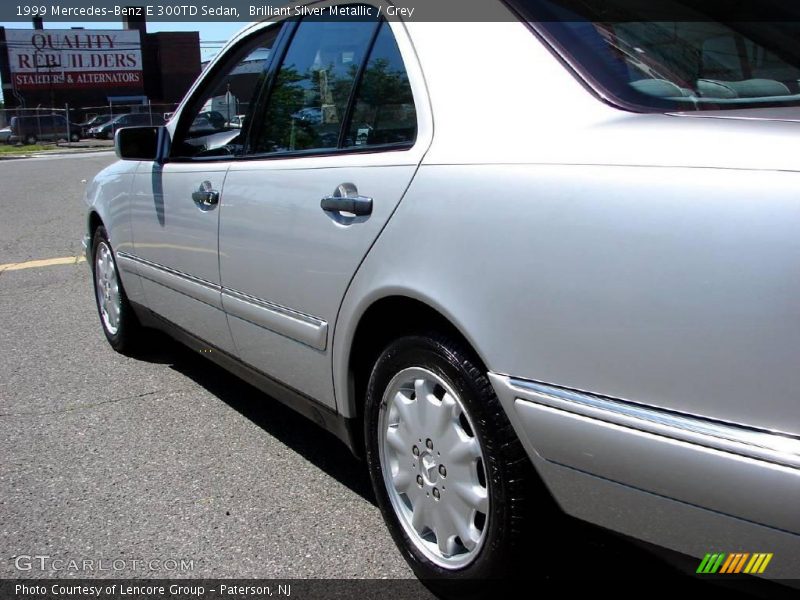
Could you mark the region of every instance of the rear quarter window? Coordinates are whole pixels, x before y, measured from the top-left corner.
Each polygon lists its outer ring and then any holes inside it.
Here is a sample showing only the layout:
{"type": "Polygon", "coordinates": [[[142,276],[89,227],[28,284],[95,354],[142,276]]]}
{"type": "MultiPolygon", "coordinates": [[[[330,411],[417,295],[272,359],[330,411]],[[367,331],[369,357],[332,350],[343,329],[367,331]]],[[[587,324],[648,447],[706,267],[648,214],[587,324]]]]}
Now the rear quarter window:
{"type": "Polygon", "coordinates": [[[653,20],[650,3],[622,0],[509,0],[509,4],[545,38],[587,80],[621,105],[638,109],[693,111],[800,105],[800,20],[789,22],[752,21],[748,22],[717,21],[677,0],[663,0],[659,5],[660,14],[674,15],[673,20],[653,20]]]}

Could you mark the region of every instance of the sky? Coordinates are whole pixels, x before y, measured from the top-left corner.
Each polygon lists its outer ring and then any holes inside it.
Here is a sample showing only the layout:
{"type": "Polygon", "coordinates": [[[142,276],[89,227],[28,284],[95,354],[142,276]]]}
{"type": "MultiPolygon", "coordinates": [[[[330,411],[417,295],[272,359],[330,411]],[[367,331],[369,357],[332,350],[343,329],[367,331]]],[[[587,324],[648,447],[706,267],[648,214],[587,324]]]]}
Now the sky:
{"type": "MultiPolygon", "coordinates": [[[[147,31],[151,33],[162,31],[199,31],[200,35],[201,55],[201,60],[205,61],[213,58],[230,38],[247,24],[243,22],[163,22],[147,21],[147,31]]],[[[122,21],[94,22],[49,22],[45,20],[44,25],[45,29],[68,29],[72,27],[83,27],[87,29],[122,29],[122,21]]],[[[0,22],[0,26],[12,29],[32,29],[32,22],[0,22]]],[[[2,98],[2,91],[0,91],[0,101],[2,98]]]]}

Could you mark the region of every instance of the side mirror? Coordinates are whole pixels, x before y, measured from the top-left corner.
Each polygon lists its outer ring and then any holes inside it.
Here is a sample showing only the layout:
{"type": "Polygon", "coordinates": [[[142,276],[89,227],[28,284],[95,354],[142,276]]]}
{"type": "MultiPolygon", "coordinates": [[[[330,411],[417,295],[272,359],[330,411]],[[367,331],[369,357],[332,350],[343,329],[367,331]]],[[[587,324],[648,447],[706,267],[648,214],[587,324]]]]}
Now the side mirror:
{"type": "Polygon", "coordinates": [[[160,156],[160,149],[164,138],[167,134],[165,127],[149,126],[141,127],[126,127],[118,129],[115,133],[115,150],[118,157],[123,160],[157,160],[160,156]]]}

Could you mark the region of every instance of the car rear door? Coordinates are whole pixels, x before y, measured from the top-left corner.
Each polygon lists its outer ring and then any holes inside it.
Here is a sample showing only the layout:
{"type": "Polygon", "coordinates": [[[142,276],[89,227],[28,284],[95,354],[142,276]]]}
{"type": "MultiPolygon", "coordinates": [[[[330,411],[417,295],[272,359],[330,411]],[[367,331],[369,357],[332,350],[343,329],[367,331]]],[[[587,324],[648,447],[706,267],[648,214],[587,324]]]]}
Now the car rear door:
{"type": "Polygon", "coordinates": [[[242,131],[238,128],[200,129],[193,127],[197,115],[210,103],[236,102],[232,110],[252,111],[262,87],[271,56],[271,49],[282,26],[274,25],[261,29],[230,50],[211,70],[197,88],[183,109],[173,132],[170,153],[166,162],[141,162],[135,177],[132,216],[134,255],[121,255],[123,261],[133,265],[142,278],[146,303],[154,312],[226,353],[233,353],[233,344],[221,303],[218,254],[219,200],[227,169],[241,150],[242,131]]]}
{"type": "Polygon", "coordinates": [[[430,117],[421,77],[402,24],[362,19],[323,20],[307,18],[296,24],[263,108],[254,118],[249,155],[232,165],[225,181],[220,221],[220,263],[224,305],[240,359],[280,382],[331,407],[335,406],[331,374],[331,337],[338,309],[355,271],[399,203],[413,177],[431,138],[430,117]]]}

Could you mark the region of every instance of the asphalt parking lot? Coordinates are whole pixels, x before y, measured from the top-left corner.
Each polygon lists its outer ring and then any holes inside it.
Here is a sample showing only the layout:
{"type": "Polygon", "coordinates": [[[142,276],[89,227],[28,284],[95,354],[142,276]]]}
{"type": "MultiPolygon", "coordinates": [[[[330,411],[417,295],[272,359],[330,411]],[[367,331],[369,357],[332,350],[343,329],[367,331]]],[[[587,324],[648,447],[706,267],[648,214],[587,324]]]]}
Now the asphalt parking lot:
{"type": "MultiPolygon", "coordinates": [[[[145,354],[131,359],[115,353],[106,343],[97,320],[87,266],[79,261],[84,220],[82,196],[86,180],[115,159],[110,153],[0,161],[4,213],[0,225],[0,436],[0,578],[33,577],[357,578],[408,578],[413,576],[389,537],[373,499],[365,468],[338,441],[303,418],[175,343],[159,338],[145,354]],[[64,560],[126,561],[124,570],[56,571],[51,568],[20,570],[15,557],[38,555],[64,560]],[[191,568],[144,571],[132,561],[191,561],[191,568]],[[63,264],[18,268],[21,262],[64,257],[63,264]]],[[[673,571],[648,552],[593,527],[570,523],[567,527],[575,557],[591,555],[595,571],[612,577],[670,575],[673,571]]],[[[531,575],[544,577],[549,574],[532,569],[531,575]]]]}

